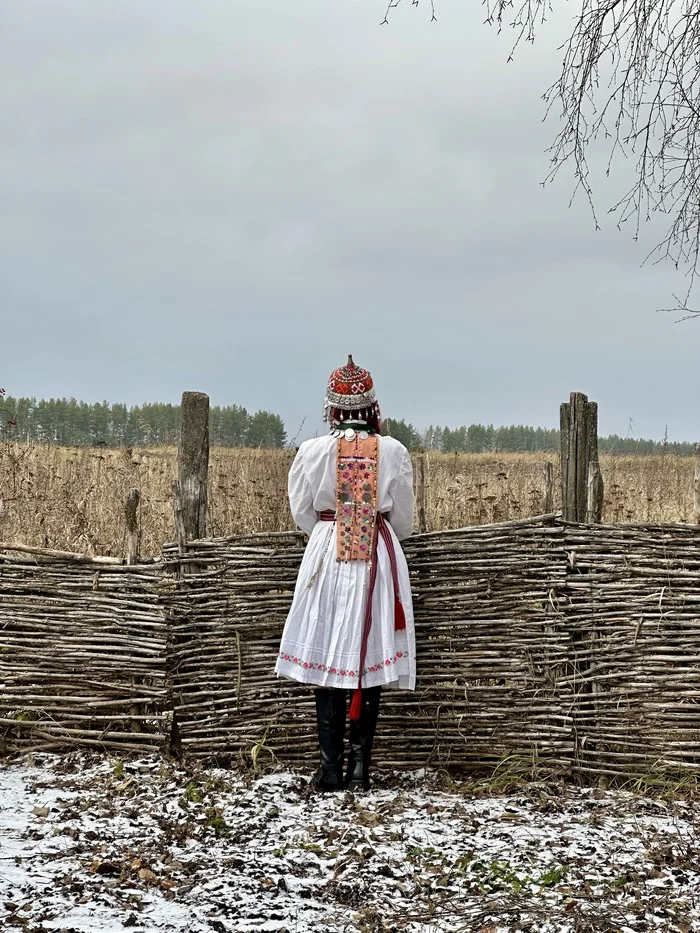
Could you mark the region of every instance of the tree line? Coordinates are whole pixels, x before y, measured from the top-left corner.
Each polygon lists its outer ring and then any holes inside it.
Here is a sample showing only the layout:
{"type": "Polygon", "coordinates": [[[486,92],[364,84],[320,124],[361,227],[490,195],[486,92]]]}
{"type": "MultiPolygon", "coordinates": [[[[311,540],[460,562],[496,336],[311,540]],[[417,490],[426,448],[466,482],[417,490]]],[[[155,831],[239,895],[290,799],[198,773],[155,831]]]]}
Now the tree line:
{"type": "MultiPolygon", "coordinates": [[[[0,438],[68,446],[160,446],[177,444],[179,431],[180,404],[146,403],[140,406],[103,402],[89,403],[70,398],[42,400],[5,396],[2,400],[2,417],[0,421],[0,438]]],[[[559,430],[521,425],[501,426],[475,424],[453,428],[432,425],[422,431],[403,419],[386,418],[383,424],[383,432],[396,438],[411,450],[432,450],[446,453],[559,452],[559,430]]],[[[211,406],[210,415],[210,441],[213,446],[283,449],[287,442],[285,423],[279,415],[263,410],[251,413],[241,405],[211,406]]],[[[694,444],[610,436],[598,438],[601,452],[628,454],[671,453],[688,456],[693,453],[694,444]]]]}
{"type": "MultiPolygon", "coordinates": [[[[473,453],[490,452],[530,452],[555,453],[559,451],[560,433],[557,429],[539,428],[522,425],[501,426],[474,424],[453,429],[432,425],[422,431],[404,420],[386,419],[383,426],[383,433],[393,436],[411,450],[433,450],[448,453],[469,452],[473,453]]],[[[659,441],[626,437],[614,434],[599,438],[599,450],[606,453],[627,454],[651,454],[670,453],[680,455],[691,455],[695,449],[691,442],[670,442],[666,439],[659,441]]]]}
{"type": "MultiPolygon", "coordinates": [[[[124,404],[103,402],[91,403],[64,398],[44,400],[6,396],[3,401],[5,418],[0,429],[6,439],[72,446],[159,446],[177,444],[179,430],[180,404],[150,403],[129,407],[124,404]]],[[[250,413],[241,405],[213,406],[210,410],[210,441],[212,446],[237,447],[283,448],[287,439],[285,425],[279,415],[263,410],[250,413]]]]}

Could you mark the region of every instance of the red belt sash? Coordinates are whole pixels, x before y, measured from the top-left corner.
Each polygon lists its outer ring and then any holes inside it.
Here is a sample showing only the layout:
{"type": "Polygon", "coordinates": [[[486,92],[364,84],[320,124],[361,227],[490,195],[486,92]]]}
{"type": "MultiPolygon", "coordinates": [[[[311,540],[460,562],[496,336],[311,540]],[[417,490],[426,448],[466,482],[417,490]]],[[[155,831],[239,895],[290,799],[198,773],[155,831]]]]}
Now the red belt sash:
{"type": "MultiPolygon", "coordinates": [[[[362,673],[365,665],[368,641],[372,623],[372,611],[373,597],[377,573],[377,537],[381,536],[385,544],[390,562],[394,593],[394,607],[395,611],[394,622],[395,631],[405,630],[406,626],[405,614],[400,599],[396,553],[393,539],[387,522],[383,514],[378,513],[376,519],[372,549],[373,558],[370,565],[370,572],[361,643],[358,686],[354,692],[350,708],[350,719],[355,720],[359,719],[361,706],[362,673]]],[[[336,521],[336,513],[332,510],[325,510],[320,513],[320,521],[331,522],[336,521]]]]}

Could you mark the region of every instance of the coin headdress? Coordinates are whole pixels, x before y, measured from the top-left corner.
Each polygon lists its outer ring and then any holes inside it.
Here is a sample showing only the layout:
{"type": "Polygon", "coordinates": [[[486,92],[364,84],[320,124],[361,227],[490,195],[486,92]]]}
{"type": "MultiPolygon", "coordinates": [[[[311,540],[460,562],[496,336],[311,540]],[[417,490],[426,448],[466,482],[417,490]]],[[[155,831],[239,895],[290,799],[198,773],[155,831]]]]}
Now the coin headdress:
{"type": "Polygon", "coordinates": [[[345,421],[352,420],[368,421],[374,419],[379,420],[380,414],[372,377],[370,372],[356,365],[350,354],[347,364],[333,371],[330,376],[326,392],[324,411],[324,420],[335,426],[345,421]]]}

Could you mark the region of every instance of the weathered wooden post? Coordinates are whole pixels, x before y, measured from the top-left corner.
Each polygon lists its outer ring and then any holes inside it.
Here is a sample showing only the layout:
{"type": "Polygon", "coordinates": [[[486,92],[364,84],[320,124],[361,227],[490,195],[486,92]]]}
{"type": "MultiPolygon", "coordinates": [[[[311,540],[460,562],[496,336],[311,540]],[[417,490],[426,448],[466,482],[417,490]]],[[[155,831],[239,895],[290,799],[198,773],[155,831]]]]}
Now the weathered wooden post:
{"type": "Polygon", "coordinates": [[[209,453],[209,397],[205,393],[185,392],[182,397],[178,462],[178,478],[173,484],[173,507],[179,547],[182,554],[186,542],[205,537],[207,522],[207,496],[209,453]]]}
{"type": "Polygon", "coordinates": [[[543,505],[542,510],[544,514],[551,514],[554,510],[554,489],[553,464],[549,461],[544,462],[543,489],[543,505]]]}
{"type": "MultiPolygon", "coordinates": [[[[562,512],[565,522],[599,522],[602,516],[603,496],[603,485],[598,462],[597,404],[592,402],[583,393],[572,393],[568,403],[562,403],[560,411],[562,498],[562,512]]],[[[596,732],[598,683],[590,675],[592,662],[596,660],[600,634],[593,625],[590,630],[580,628],[574,625],[571,630],[572,648],[572,660],[580,681],[575,688],[575,700],[571,709],[575,725],[576,761],[583,752],[584,746],[588,755],[596,754],[596,747],[589,737],[596,732]]],[[[567,563],[567,572],[579,576],[580,570],[567,563]]]]}
{"type": "Polygon", "coordinates": [[[696,444],[695,447],[694,474],[694,516],[696,524],[700,524],[700,444],[696,444]]]}
{"type": "MultiPolygon", "coordinates": [[[[177,534],[178,547],[181,558],[185,556],[187,542],[205,537],[207,530],[208,468],[209,464],[209,397],[205,393],[186,392],[182,395],[178,457],[178,477],[173,483],[173,510],[177,534]]],[[[180,757],[182,749],[179,723],[179,707],[182,702],[182,684],[188,673],[186,663],[182,666],[182,651],[186,651],[196,637],[193,633],[184,633],[181,620],[178,630],[172,626],[172,619],[169,613],[167,619],[169,627],[167,654],[168,676],[172,720],[170,733],[167,739],[167,747],[170,753],[180,757]]],[[[181,560],[179,566],[179,576],[182,580],[201,569],[196,563],[191,564],[181,560]]]]}
{"type": "Polygon", "coordinates": [[[424,533],[427,531],[426,502],[427,496],[425,470],[426,462],[426,454],[422,452],[418,454],[416,462],[416,477],[415,490],[416,506],[417,528],[418,533],[424,533]]]}
{"type": "MultiPolygon", "coordinates": [[[[128,495],[124,508],[126,528],[125,558],[127,565],[135,565],[139,559],[139,535],[138,512],[140,497],[140,493],[137,488],[133,488],[128,495]]],[[[141,720],[144,710],[142,704],[135,703],[130,706],[129,713],[131,717],[130,724],[131,731],[135,733],[142,733],[141,720]]],[[[131,685],[134,690],[144,681],[142,677],[131,677],[131,685]]]]}
{"type": "Polygon", "coordinates": [[[588,400],[587,396],[581,393],[572,393],[569,402],[561,405],[560,414],[562,506],[563,520],[575,522],[600,522],[603,508],[603,484],[598,461],[597,426],[597,404],[588,400]]]}
{"type": "Polygon", "coordinates": [[[138,510],[140,498],[140,494],[138,489],[134,488],[130,492],[125,505],[126,537],[126,564],[131,565],[137,563],[139,558],[139,541],[138,510]]]}
{"type": "Polygon", "coordinates": [[[588,467],[586,521],[597,524],[601,523],[602,519],[604,500],[604,489],[602,475],[600,469],[598,453],[598,404],[591,401],[588,405],[588,467]]]}

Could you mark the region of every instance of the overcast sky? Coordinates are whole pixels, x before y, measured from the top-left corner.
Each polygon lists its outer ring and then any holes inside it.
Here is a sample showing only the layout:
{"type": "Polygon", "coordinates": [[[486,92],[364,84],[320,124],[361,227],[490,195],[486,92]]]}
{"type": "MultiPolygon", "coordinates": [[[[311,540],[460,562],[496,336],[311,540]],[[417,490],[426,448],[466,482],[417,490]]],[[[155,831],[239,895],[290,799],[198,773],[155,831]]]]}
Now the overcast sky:
{"type": "Polygon", "coordinates": [[[0,0],[0,382],[10,394],[120,401],[178,400],[183,389],[207,390],[213,403],[277,410],[293,436],[305,417],[304,437],[318,430],[327,374],[350,353],[373,372],[385,415],[407,418],[418,426],[480,422],[557,425],[559,404],[572,391],[583,391],[600,404],[600,431],[645,436],[698,440],[696,359],[700,322],[680,324],[658,311],[684,283],[670,267],[640,265],[655,241],[651,231],[641,244],[611,225],[597,233],[584,203],[569,207],[571,176],[542,189],[557,120],[543,121],[542,91],[557,77],[558,46],[576,3],[507,65],[511,37],[490,30],[477,0],[439,0],[439,22],[430,24],[428,5],[402,4],[382,27],[383,0],[0,0]]]}

